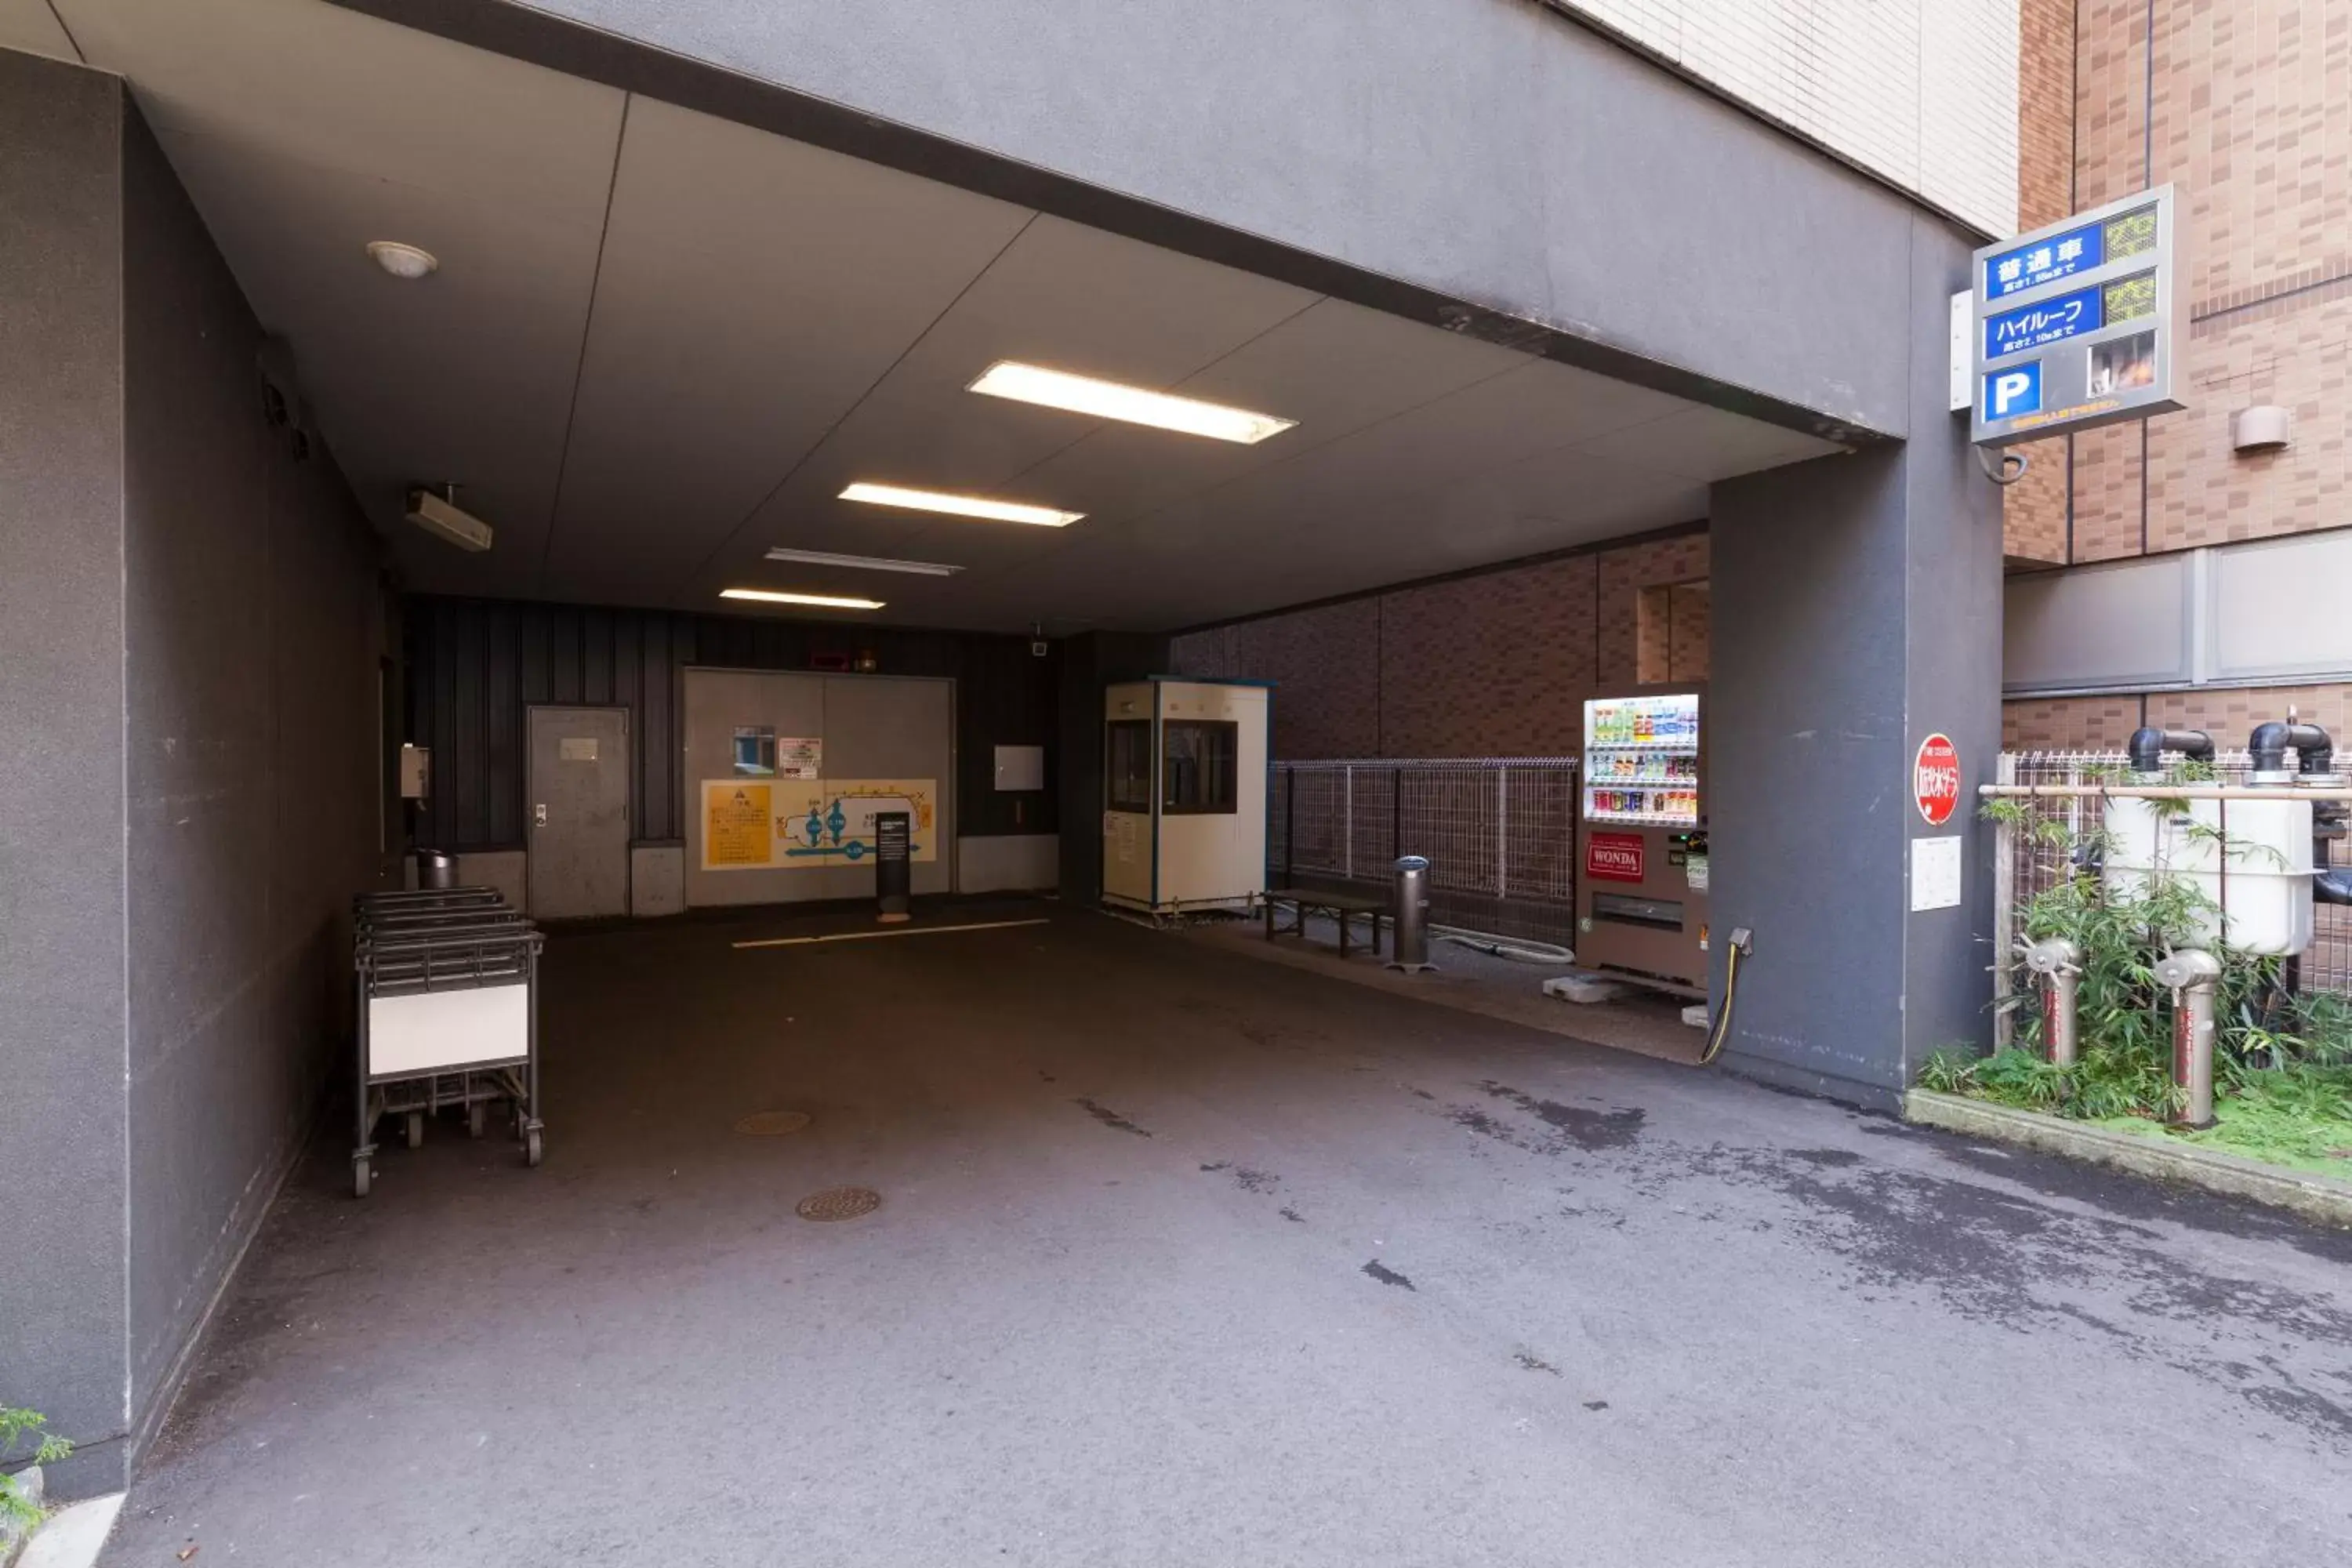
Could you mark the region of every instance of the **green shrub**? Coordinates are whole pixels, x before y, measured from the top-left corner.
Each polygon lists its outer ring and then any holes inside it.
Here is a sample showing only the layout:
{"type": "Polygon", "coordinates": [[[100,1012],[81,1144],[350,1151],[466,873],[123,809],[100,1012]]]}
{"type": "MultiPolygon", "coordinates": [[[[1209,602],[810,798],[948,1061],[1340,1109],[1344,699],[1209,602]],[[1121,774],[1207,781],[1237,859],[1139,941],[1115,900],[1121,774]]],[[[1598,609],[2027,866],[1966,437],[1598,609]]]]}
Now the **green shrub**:
{"type": "MultiPolygon", "coordinates": [[[[58,1462],[71,1454],[71,1445],[64,1439],[45,1433],[46,1417],[33,1410],[0,1405],[0,1465],[45,1465],[58,1462]]],[[[40,1510],[26,1494],[14,1474],[0,1474],[0,1516],[26,1528],[39,1521],[40,1510]]]]}
{"type": "MultiPolygon", "coordinates": [[[[2024,802],[2002,798],[1987,804],[1983,815],[2016,829],[2021,851],[2040,857],[2057,880],[2021,905],[2020,925],[2026,942],[2058,937],[2073,942],[2083,954],[2077,1002],[2078,1060],[2062,1068],[2044,1060],[2037,977],[2023,970],[2021,952],[2002,955],[2014,973],[2009,1006],[2016,1013],[2018,1046],[1981,1058],[1948,1051],[1929,1059],[1919,1076],[1924,1086],[2083,1119],[2137,1116],[2162,1119],[2178,1110],[2180,1090],[2169,1079],[2173,996],[2155,979],[2154,967],[2171,950],[2207,943],[2199,933],[2214,907],[2186,878],[2158,878],[2137,891],[2112,889],[2085,868],[2105,848],[2098,835],[2073,833],[2063,822],[2036,814],[2024,802]]],[[[2352,1110],[2352,1000],[2331,994],[2293,996],[2282,984],[2280,959],[2215,947],[2222,970],[2216,1000],[2216,1079],[2223,1094],[2259,1094],[2308,1115],[2336,1117],[2352,1110]]],[[[2158,802],[2158,810],[2185,810],[2185,802],[2158,802]]],[[[2176,776],[2187,783],[2198,770],[2185,765],[2176,776]]]]}

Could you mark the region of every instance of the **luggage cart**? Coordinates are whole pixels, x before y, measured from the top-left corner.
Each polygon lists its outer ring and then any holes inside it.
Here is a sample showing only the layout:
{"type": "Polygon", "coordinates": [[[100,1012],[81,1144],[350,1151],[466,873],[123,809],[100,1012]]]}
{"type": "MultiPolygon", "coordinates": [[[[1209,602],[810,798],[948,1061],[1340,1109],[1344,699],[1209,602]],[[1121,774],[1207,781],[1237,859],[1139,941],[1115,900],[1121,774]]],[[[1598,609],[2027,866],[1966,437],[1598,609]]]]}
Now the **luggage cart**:
{"type": "Polygon", "coordinates": [[[538,1166],[543,1154],[543,1124],[539,1116],[537,972],[544,937],[491,889],[466,889],[434,892],[371,894],[355,900],[355,969],[358,987],[357,1138],[352,1155],[354,1195],[365,1197],[372,1184],[375,1130],[387,1114],[403,1117],[407,1145],[421,1144],[426,1118],[446,1106],[464,1106],[471,1135],[484,1135],[490,1103],[508,1101],[527,1165],[538,1166]]]}

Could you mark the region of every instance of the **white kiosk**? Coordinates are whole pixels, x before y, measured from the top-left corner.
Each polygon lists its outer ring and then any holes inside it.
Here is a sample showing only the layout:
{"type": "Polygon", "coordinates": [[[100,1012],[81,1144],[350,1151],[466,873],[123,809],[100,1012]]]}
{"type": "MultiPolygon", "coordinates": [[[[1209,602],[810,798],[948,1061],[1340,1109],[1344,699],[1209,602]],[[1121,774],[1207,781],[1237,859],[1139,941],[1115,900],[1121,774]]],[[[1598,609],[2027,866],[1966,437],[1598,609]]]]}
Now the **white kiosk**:
{"type": "Polygon", "coordinates": [[[1102,890],[1105,902],[1161,915],[1206,907],[1248,908],[1265,889],[1269,689],[1263,683],[1156,678],[1107,688],[1105,709],[1105,794],[1102,890]]]}

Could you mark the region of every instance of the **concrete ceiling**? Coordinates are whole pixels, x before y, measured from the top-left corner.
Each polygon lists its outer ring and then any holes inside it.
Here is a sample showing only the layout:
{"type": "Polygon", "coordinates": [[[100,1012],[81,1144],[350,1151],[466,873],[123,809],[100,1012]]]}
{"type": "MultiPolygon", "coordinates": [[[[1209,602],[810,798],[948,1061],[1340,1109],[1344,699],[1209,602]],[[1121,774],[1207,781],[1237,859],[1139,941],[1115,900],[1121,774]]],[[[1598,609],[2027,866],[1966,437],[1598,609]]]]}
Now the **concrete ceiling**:
{"type": "Polygon", "coordinates": [[[708,609],[728,584],[859,594],[889,601],[882,621],[985,628],[1183,626],[1698,518],[1708,481],[1835,450],[1807,437],[306,0],[0,0],[0,42],[71,55],[125,76],[265,324],[291,341],[320,428],[417,588],[708,609]],[[1020,358],[1273,412],[1299,425],[1254,448],[1112,424],[969,395],[964,384],[997,358],[1020,358]],[[925,518],[835,500],[855,479],[998,494],[1087,512],[1066,530],[925,518]],[[447,480],[499,532],[488,555],[461,554],[398,521],[407,485],[447,480]],[[961,563],[953,580],[778,565],[761,557],[773,545],[961,563]],[[393,280],[363,254],[377,237],[423,245],[443,264],[422,283],[393,280]]]}

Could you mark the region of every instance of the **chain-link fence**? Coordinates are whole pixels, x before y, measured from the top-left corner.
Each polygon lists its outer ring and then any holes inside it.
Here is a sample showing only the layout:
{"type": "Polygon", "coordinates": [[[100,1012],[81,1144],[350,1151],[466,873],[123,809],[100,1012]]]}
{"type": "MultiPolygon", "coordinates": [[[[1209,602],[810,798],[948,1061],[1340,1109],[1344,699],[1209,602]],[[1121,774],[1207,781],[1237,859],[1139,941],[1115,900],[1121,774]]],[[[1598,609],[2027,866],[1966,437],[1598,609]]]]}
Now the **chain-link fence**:
{"type": "Polygon", "coordinates": [[[1577,762],[1574,758],[1480,758],[1276,763],[1269,796],[1269,870],[1276,885],[1384,896],[1396,858],[1412,853],[1430,859],[1431,922],[1567,946],[1574,943],[1577,762]]]}
{"type": "MultiPolygon", "coordinates": [[[[2105,801],[2096,794],[2014,797],[2032,825],[2056,823],[2067,829],[2063,837],[2003,828],[1999,841],[1996,882],[1996,937],[2003,952],[2013,955],[2024,905],[2082,868],[2067,847],[2099,844],[2104,832],[2105,801]]],[[[2000,760],[2000,783],[2027,786],[2091,786],[2128,782],[2128,758],[2121,752],[2006,752],[2000,760]]],[[[2310,950],[2286,966],[2284,978],[2294,990],[2352,995],[2352,909],[2323,904],[2315,909],[2315,937],[2310,950]]],[[[2240,750],[2217,754],[2211,782],[2226,785],[2248,784],[2252,760],[2240,750]]],[[[2346,839],[2336,837],[2328,846],[2332,865],[2352,863],[2346,839]]],[[[2004,986],[2011,983],[2007,963],[1996,967],[2004,986]]]]}

